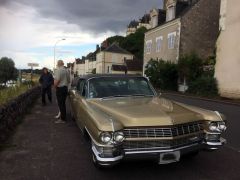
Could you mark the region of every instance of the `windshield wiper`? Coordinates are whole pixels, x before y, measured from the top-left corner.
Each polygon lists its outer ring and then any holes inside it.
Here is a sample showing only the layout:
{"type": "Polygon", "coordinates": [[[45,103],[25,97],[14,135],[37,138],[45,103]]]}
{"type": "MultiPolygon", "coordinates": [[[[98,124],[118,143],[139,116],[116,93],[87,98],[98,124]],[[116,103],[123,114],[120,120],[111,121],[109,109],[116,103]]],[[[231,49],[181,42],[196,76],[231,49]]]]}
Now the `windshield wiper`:
{"type": "Polygon", "coordinates": [[[153,95],[140,94],[133,94],[130,96],[141,96],[148,97],[152,97],[153,95]]]}
{"type": "Polygon", "coordinates": [[[153,95],[139,94],[131,94],[129,95],[116,95],[104,97],[102,97],[102,99],[106,99],[118,97],[134,97],[132,96],[141,97],[153,97],[153,95]]]}
{"type": "Polygon", "coordinates": [[[114,95],[112,96],[102,97],[102,99],[105,99],[119,97],[128,97],[132,95],[114,95]]]}

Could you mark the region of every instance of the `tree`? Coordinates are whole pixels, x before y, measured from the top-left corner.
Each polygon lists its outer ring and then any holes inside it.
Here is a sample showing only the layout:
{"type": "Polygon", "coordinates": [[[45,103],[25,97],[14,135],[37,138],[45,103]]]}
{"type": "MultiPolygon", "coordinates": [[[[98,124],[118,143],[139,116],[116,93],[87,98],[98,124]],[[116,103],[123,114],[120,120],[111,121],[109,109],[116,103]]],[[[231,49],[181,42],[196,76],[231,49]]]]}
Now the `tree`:
{"type": "Polygon", "coordinates": [[[110,45],[116,42],[120,45],[123,41],[125,38],[125,37],[117,35],[115,36],[113,36],[106,39],[108,40],[106,40],[108,43],[110,45]]]}
{"type": "Polygon", "coordinates": [[[139,59],[143,59],[144,45],[144,40],[145,32],[148,30],[144,27],[138,28],[136,32],[125,37],[125,38],[120,45],[123,48],[127,50],[133,54],[139,59]]]}
{"type": "Polygon", "coordinates": [[[110,46],[113,43],[118,43],[120,47],[130,52],[135,55],[138,59],[143,59],[144,45],[144,35],[147,30],[145,27],[138,28],[136,32],[125,37],[121,36],[114,36],[107,38],[107,41],[110,46]]]}
{"type": "Polygon", "coordinates": [[[178,68],[179,76],[182,78],[186,79],[187,82],[190,82],[195,80],[201,76],[203,72],[203,60],[200,58],[194,52],[190,54],[180,57],[178,64],[178,68]]]}
{"type": "Polygon", "coordinates": [[[2,57],[0,60],[0,83],[2,83],[6,84],[8,82],[6,81],[12,80],[16,80],[17,78],[18,73],[16,67],[15,69],[15,64],[13,60],[10,58],[6,57],[2,57]]]}

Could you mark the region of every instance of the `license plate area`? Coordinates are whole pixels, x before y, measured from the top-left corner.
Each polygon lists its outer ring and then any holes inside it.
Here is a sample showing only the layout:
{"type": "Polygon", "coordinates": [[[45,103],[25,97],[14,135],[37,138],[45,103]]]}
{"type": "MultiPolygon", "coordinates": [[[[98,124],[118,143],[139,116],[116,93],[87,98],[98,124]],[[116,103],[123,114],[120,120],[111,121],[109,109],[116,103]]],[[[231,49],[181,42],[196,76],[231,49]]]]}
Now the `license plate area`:
{"type": "Polygon", "coordinates": [[[160,164],[167,164],[177,162],[180,160],[180,151],[176,151],[172,152],[160,153],[159,165],[160,164]]]}

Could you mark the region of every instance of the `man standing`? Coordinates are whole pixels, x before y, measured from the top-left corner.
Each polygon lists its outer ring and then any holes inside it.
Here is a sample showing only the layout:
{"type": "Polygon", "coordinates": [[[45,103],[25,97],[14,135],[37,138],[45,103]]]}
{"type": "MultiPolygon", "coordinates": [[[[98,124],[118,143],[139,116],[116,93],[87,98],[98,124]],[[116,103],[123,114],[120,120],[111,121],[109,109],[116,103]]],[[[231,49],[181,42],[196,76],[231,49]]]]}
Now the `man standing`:
{"type": "Polygon", "coordinates": [[[45,98],[46,94],[47,94],[49,102],[52,103],[52,88],[51,90],[54,80],[52,74],[49,73],[47,68],[43,68],[43,72],[39,80],[40,85],[41,83],[42,89],[42,105],[44,106],[46,105],[46,101],[45,98]]]}
{"type": "Polygon", "coordinates": [[[70,82],[70,76],[67,70],[67,69],[64,68],[64,62],[61,60],[60,59],[57,63],[57,67],[58,67],[55,73],[55,76],[54,85],[56,89],[56,93],[57,99],[58,104],[61,115],[60,119],[54,122],[57,123],[65,123],[66,119],[66,100],[68,92],[68,86],[70,82]]]}

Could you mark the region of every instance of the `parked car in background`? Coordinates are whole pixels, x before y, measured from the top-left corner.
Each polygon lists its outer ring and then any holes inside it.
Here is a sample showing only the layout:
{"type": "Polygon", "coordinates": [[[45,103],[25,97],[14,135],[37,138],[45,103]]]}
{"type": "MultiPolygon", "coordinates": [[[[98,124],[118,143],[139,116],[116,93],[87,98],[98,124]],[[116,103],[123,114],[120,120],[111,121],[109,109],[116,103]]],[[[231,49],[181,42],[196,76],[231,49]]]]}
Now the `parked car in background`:
{"type": "Polygon", "coordinates": [[[72,115],[81,131],[90,138],[92,146],[92,159],[95,165],[99,167],[104,166],[111,166],[120,162],[124,159],[142,156],[152,158],[158,160],[159,164],[165,164],[179,161],[183,155],[195,155],[202,150],[215,150],[222,146],[226,141],[221,135],[226,129],[225,116],[220,113],[184,104],[169,100],[158,95],[146,77],[134,75],[88,75],[81,77],[75,78],[70,91],[70,99],[72,115]]]}
{"type": "Polygon", "coordinates": [[[17,85],[16,81],[13,81],[11,80],[6,83],[6,87],[15,87],[17,85]]]}

